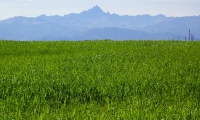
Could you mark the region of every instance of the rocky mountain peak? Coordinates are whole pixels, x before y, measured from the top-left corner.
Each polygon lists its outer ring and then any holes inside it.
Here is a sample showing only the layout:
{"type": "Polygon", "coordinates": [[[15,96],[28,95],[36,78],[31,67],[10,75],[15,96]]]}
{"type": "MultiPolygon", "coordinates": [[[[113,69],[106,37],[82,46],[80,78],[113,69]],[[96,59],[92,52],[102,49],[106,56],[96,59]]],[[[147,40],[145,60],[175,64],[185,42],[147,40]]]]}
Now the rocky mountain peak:
{"type": "Polygon", "coordinates": [[[97,5],[92,8],[87,11],[89,11],[102,12],[104,11],[97,5]]]}
{"type": "Polygon", "coordinates": [[[104,14],[103,10],[97,5],[92,8],[86,11],[81,12],[84,14],[97,15],[104,14]]]}

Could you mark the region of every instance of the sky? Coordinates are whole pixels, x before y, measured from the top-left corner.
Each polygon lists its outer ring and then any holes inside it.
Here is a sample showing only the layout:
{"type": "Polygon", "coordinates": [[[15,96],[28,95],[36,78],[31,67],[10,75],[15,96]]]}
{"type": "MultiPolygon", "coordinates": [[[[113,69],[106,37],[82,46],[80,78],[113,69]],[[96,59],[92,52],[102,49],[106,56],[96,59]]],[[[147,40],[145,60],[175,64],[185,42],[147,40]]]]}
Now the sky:
{"type": "Polygon", "coordinates": [[[160,14],[162,14],[171,17],[193,16],[196,15],[196,16],[200,15],[200,0],[0,0],[0,20],[3,20],[11,17],[18,16],[35,17],[44,14],[48,16],[59,15],[61,16],[72,13],[79,13],[85,10],[87,10],[97,5],[105,12],[115,13],[121,15],[129,15],[133,16],[138,15],[149,14],[153,16],[160,14]]]}

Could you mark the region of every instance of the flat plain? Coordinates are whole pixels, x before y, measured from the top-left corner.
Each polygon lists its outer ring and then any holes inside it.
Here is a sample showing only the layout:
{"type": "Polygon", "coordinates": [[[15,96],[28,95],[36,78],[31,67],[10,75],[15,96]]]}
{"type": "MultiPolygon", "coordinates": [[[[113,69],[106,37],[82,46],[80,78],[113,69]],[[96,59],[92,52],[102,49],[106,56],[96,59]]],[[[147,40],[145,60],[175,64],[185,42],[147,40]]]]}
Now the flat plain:
{"type": "Polygon", "coordinates": [[[83,41],[45,41],[32,42],[18,41],[2,41],[0,43],[0,117],[2,120],[15,119],[45,120],[84,119],[121,119],[144,119],[161,120],[174,119],[179,120],[188,119],[196,119],[200,118],[200,51],[200,42],[174,41],[117,41],[105,40],[83,41]]]}

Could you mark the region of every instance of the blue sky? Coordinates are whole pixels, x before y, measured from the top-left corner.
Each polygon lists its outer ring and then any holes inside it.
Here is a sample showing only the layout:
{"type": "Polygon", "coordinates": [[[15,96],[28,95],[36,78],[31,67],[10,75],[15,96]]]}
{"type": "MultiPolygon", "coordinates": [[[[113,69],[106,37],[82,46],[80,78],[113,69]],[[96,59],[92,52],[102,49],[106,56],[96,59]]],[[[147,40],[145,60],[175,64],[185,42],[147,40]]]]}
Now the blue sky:
{"type": "Polygon", "coordinates": [[[84,10],[87,10],[91,8],[96,5],[97,5],[102,8],[103,11],[112,13],[116,13],[120,15],[137,15],[148,14],[152,15],[163,14],[167,16],[173,16],[177,17],[186,16],[200,15],[200,0],[0,0],[0,20],[16,16],[21,16],[34,17],[38,16],[42,14],[48,15],[60,15],[62,16],[66,14],[73,13],[79,13],[84,10]]]}

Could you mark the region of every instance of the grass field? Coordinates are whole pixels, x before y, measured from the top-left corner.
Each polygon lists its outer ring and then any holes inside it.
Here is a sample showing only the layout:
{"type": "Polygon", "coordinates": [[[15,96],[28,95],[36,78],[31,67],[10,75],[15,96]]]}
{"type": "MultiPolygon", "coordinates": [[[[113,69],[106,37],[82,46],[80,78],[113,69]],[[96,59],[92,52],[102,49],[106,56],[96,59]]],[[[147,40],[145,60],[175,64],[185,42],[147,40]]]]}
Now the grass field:
{"type": "Polygon", "coordinates": [[[114,41],[105,40],[101,41],[80,41],[74,42],[70,41],[48,42],[30,42],[8,41],[0,41],[0,119],[5,120],[42,120],[89,119],[93,120],[95,119],[104,120],[117,119],[121,120],[125,119],[142,120],[146,119],[157,120],[188,120],[200,118],[200,42],[168,41],[114,41]]]}

